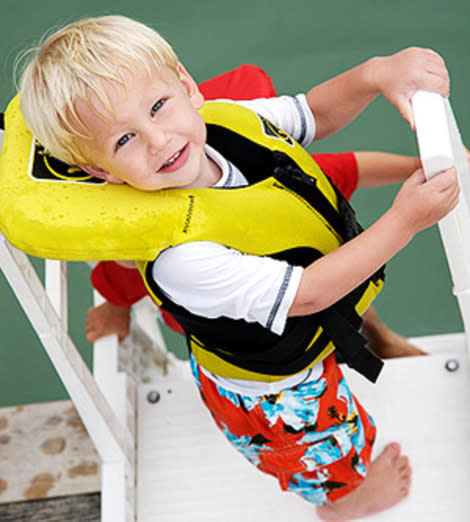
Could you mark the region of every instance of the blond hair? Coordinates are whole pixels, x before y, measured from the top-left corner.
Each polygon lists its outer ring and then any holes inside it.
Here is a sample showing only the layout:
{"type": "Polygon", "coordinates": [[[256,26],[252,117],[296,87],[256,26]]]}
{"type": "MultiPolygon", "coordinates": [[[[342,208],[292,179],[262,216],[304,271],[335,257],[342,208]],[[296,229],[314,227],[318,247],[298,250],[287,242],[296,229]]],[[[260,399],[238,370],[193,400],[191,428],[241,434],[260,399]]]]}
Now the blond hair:
{"type": "Polygon", "coordinates": [[[48,37],[36,47],[23,54],[27,61],[20,79],[20,99],[22,111],[26,121],[33,134],[49,153],[68,164],[86,164],[87,160],[80,149],[80,138],[90,138],[86,128],[77,116],[75,104],[78,99],[88,103],[90,95],[96,95],[107,109],[113,111],[103,85],[103,81],[111,81],[125,86],[123,69],[134,74],[138,71],[149,72],[152,65],[161,71],[165,66],[176,73],[178,60],[170,45],[154,30],[134,20],[121,16],[105,16],[79,20],[64,27],[48,37]]]}

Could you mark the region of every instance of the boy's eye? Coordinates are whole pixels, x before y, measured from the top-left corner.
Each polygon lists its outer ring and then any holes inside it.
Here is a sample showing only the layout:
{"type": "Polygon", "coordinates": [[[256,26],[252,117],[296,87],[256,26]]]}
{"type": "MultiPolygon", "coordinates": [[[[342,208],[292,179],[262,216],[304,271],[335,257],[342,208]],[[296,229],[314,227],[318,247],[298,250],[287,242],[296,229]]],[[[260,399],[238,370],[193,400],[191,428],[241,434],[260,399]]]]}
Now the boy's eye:
{"type": "Polygon", "coordinates": [[[130,139],[132,134],[128,133],[124,135],[116,142],[115,149],[116,150],[125,145],[130,139]]]}
{"type": "Polygon", "coordinates": [[[166,100],[162,99],[160,99],[152,106],[151,113],[152,116],[163,106],[166,100]]]}

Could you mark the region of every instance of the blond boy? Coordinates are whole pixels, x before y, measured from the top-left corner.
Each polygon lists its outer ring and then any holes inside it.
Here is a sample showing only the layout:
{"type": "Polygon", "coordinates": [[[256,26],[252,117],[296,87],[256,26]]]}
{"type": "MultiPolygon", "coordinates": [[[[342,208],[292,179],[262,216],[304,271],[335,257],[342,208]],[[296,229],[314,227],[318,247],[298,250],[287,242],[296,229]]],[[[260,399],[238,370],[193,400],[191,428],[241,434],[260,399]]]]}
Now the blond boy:
{"type": "MultiPolygon", "coordinates": [[[[381,266],[407,244],[417,232],[433,224],[456,205],[459,189],[453,169],[427,182],[418,170],[405,182],[390,209],[369,228],[335,250],[307,264],[294,264],[281,257],[245,255],[211,240],[181,243],[164,251],[146,268],[147,283],[178,318],[193,342],[195,331],[222,339],[225,328],[227,345],[211,355],[222,360],[229,352],[231,373],[218,373],[192,356],[192,367],[199,389],[217,424],[240,451],[259,468],[277,477],[283,489],[294,491],[317,505],[318,515],[325,520],[357,519],[395,504],[408,494],[412,469],[397,443],[391,443],[369,467],[375,429],[371,419],[350,393],[333,356],[291,365],[295,370],[284,372],[275,356],[256,361],[256,366],[236,365],[244,357],[248,362],[258,347],[245,344],[252,332],[266,343],[268,354],[298,325],[309,329],[310,318],[321,317],[363,283],[373,279],[381,266]],[[239,353],[233,350],[233,336],[244,340],[239,353]]],[[[239,166],[235,154],[229,161],[218,149],[207,145],[206,125],[199,111],[205,103],[194,81],[166,42],[150,29],[124,17],[105,17],[79,21],[64,28],[44,42],[25,70],[21,86],[21,102],[26,121],[37,138],[54,156],[110,183],[126,183],[144,191],[187,188],[232,188],[252,183],[239,166]]],[[[262,115],[254,118],[270,130],[276,129],[269,120],[306,146],[311,140],[324,138],[350,123],[378,94],[382,94],[410,121],[410,97],[419,88],[448,94],[448,75],[442,59],[431,50],[408,49],[391,56],[374,58],[311,90],[306,95],[244,103],[249,110],[236,113],[251,119],[253,110],[262,115]]],[[[303,178],[291,163],[280,171],[303,178]]],[[[304,358],[309,356],[309,346],[299,348],[304,358]]],[[[229,208],[224,219],[234,219],[229,208]]],[[[204,345],[206,355],[212,347],[204,345]]],[[[287,348],[295,354],[298,347],[287,348]]]]}

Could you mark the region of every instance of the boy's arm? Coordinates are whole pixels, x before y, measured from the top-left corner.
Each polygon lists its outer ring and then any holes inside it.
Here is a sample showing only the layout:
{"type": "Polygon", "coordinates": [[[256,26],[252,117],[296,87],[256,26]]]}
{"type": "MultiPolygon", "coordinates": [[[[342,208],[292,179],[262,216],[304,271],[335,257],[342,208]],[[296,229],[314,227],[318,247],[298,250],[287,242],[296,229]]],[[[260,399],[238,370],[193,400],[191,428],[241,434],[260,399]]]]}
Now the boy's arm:
{"type": "Polygon", "coordinates": [[[404,182],[415,171],[422,166],[419,158],[394,154],[390,153],[370,151],[360,151],[354,153],[357,162],[358,170],[358,188],[366,188],[396,183],[404,182]]]}
{"type": "MultiPolygon", "coordinates": [[[[416,170],[421,167],[421,162],[419,158],[382,152],[370,151],[360,151],[354,153],[357,165],[358,173],[358,188],[366,188],[395,183],[400,183],[404,181],[416,170]]],[[[470,167],[470,152],[466,149],[467,160],[470,167]]]]}
{"type": "Polygon", "coordinates": [[[449,79],[444,60],[436,53],[430,49],[409,48],[387,57],[375,57],[346,72],[311,89],[307,94],[307,102],[315,117],[317,129],[315,139],[322,139],[338,131],[349,123],[374,99],[381,93],[395,106],[413,128],[411,105],[411,96],[419,89],[437,92],[446,97],[449,93],[449,79]]]}
{"type": "Polygon", "coordinates": [[[429,181],[425,181],[422,170],[416,171],[404,184],[390,209],[370,227],[355,238],[310,265],[305,269],[295,298],[289,310],[288,316],[306,315],[320,311],[330,306],[359,285],[405,246],[417,232],[433,224],[446,214],[457,204],[459,191],[455,169],[449,169],[429,181]]]}

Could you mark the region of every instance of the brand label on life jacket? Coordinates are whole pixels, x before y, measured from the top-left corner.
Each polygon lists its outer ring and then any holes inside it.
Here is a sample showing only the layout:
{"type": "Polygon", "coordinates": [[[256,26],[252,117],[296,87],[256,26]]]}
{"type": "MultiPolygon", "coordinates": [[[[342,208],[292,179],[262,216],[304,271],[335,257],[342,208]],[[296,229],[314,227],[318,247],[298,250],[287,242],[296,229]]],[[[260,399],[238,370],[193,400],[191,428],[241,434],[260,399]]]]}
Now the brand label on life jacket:
{"type": "Polygon", "coordinates": [[[265,135],[269,137],[276,138],[284,142],[293,147],[294,147],[294,142],[292,138],[284,131],[271,122],[260,115],[257,115],[261,121],[263,130],[265,135]]]}
{"type": "Polygon", "coordinates": [[[70,182],[70,181],[95,185],[106,183],[105,181],[88,174],[77,167],[69,165],[57,159],[45,152],[44,147],[35,141],[32,153],[32,160],[30,164],[29,176],[38,181],[55,182],[70,182]]]}

